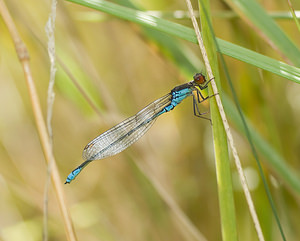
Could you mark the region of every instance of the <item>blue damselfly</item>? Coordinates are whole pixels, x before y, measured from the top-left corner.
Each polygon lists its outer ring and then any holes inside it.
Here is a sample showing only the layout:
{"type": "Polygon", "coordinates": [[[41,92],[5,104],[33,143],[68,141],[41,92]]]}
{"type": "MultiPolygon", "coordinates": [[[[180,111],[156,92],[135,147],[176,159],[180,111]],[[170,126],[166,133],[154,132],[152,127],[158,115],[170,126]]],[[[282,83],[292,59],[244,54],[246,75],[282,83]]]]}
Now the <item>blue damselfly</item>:
{"type": "Polygon", "coordinates": [[[92,161],[102,159],[119,153],[127,148],[135,142],[146,133],[158,117],[162,114],[172,110],[186,98],[189,96],[193,96],[193,105],[194,115],[206,119],[211,119],[201,116],[205,113],[201,113],[199,109],[198,104],[209,98],[209,96],[204,98],[200,90],[205,89],[210,81],[207,82],[204,75],[199,73],[194,76],[193,81],[177,86],[171,90],[168,94],[154,101],[133,116],[123,121],[97,137],[86,146],[83,151],[83,158],[85,161],[70,173],[67,178],[65,184],[71,182],[82,170],[85,167],[92,161]]]}

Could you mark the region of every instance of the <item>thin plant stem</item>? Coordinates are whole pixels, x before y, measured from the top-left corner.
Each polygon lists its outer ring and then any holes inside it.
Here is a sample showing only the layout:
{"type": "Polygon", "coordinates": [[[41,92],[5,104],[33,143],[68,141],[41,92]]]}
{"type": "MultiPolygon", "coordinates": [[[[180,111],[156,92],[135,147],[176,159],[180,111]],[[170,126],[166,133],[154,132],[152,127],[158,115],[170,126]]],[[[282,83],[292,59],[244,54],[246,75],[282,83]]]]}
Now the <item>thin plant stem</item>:
{"type": "Polygon", "coordinates": [[[195,16],[193,14],[193,9],[191,4],[189,0],[186,0],[189,10],[193,24],[197,37],[199,45],[205,64],[208,74],[209,78],[212,79],[211,83],[213,91],[215,95],[216,100],[220,115],[222,119],[225,130],[229,143],[235,162],[243,189],[246,199],[254,224],[259,240],[262,241],[264,240],[264,238],[258,218],[255,209],[251,196],[243,170],[233,139],[227,119],[225,113],[221,100],[219,95],[217,95],[218,91],[216,84],[213,78],[212,70],[208,59],[206,51],[200,32],[195,16]]]}
{"type": "Polygon", "coordinates": [[[287,0],[288,6],[289,4],[290,11],[295,22],[298,29],[298,32],[300,32],[300,24],[298,20],[294,9],[292,4],[290,0],[287,0]]]}
{"type": "Polygon", "coordinates": [[[29,61],[29,54],[27,49],[24,43],[20,37],[16,27],[8,10],[3,0],[0,0],[0,12],[13,40],[15,46],[16,52],[23,68],[24,73],[31,103],[36,124],[39,136],[42,147],[47,164],[52,163],[52,168],[51,177],[54,188],[58,201],[58,202],[63,218],[66,232],[67,240],[72,241],[77,240],[75,234],[74,230],[68,210],[66,205],[64,193],[62,187],[62,183],[59,174],[55,159],[54,158],[45,122],[42,113],[39,100],[34,82],[32,76],[29,61]]]}
{"type": "MultiPolygon", "coordinates": [[[[55,98],[54,88],[55,80],[56,69],[55,62],[56,64],[55,47],[55,35],[54,33],[55,27],[56,11],[57,1],[53,0],[51,2],[51,9],[48,20],[46,24],[45,30],[47,35],[48,41],[48,52],[50,63],[50,76],[48,88],[47,103],[47,127],[49,136],[49,140],[53,153],[53,134],[51,122],[53,113],[53,106],[55,98]]],[[[48,240],[48,208],[49,192],[51,181],[52,162],[47,165],[47,172],[44,193],[44,219],[43,236],[43,240],[46,241],[48,240]]]]}

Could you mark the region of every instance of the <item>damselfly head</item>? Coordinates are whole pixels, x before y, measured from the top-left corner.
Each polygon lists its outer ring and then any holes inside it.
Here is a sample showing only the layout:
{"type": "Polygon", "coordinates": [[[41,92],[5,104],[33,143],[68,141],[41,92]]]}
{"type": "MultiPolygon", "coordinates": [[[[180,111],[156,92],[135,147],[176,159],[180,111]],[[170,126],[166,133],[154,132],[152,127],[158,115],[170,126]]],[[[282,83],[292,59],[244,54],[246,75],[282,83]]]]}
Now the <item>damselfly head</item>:
{"type": "Polygon", "coordinates": [[[193,78],[195,83],[198,85],[203,85],[206,81],[206,80],[204,75],[200,73],[196,73],[193,78]]]}

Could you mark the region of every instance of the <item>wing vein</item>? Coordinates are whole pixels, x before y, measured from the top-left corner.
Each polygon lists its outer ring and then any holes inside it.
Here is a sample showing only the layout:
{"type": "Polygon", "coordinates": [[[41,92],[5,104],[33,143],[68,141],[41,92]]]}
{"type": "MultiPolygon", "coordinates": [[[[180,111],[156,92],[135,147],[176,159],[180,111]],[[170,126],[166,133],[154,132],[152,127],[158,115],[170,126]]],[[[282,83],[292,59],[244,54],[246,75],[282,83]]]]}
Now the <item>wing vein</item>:
{"type": "Polygon", "coordinates": [[[159,115],[163,113],[162,110],[171,103],[172,97],[171,92],[151,103],[133,116],[128,118],[110,129],[97,137],[88,144],[84,149],[83,154],[83,158],[86,160],[93,160],[102,159],[116,154],[122,151],[127,148],[135,142],[146,133],[153,124],[159,115]]]}

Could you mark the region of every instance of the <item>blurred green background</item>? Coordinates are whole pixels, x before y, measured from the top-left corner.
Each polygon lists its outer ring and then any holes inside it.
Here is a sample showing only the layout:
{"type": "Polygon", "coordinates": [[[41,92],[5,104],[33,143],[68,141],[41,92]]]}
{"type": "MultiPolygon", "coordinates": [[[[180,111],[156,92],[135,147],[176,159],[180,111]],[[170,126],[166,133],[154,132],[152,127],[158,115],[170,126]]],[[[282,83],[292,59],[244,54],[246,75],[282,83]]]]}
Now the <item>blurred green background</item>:
{"type": "MultiPolygon", "coordinates": [[[[212,136],[210,122],[193,116],[192,99],[188,98],[173,111],[160,117],[146,135],[129,149],[113,157],[91,163],[72,184],[64,187],[78,240],[196,240],[190,230],[195,228],[208,240],[221,240],[220,222],[212,136]]],[[[176,44],[174,53],[178,53],[179,59],[170,54],[170,50],[160,42],[155,41],[157,34],[137,25],[72,3],[59,1],[55,28],[57,57],[64,67],[58,63],[55,87],[55,102],[53,112],[53,147],[62,180],[77,166],[82,162],[81,155],[84,146],[95,137],[125,118],[133,115],[149,103],[166,94],[175,86],[191,80],[194,73],[191,64],[186,64],[179,53],[184,53],[186,58],[200,68],[196,72],[204,71],[200,61],[200,54],[197,45],[172,37],[176,44]],[[66,69],[71,73],[93,104],[94,109],[67,74],[66,69]]],[[[43,229],[43,203],[47,171],[33,116],[23,72],[7,29],[0,17],[0,156],[1,160],[0,179],[0,240],[41,240],[43,229]]],[[[255,129],[299,177],[300,135],[300,85],[232,58],[224,56],[243,111],[255,129]]],[[[50,1],[23,1],[9,0],[6,4],[30,53],[32,70],[44,114],[47,112],[47,92],[49,77],[49,59],[46,51],[47,39],[44,29],[50,9],[50,1]]],[[[231,9],[222,1],[211,1],[214,31],[217,37],[284,62],[288,61],[279,54],[239,17],[227,18],[221,15],[231,9]]],[[[281,240],[247,140],[241,132],[232,125],[232,129],[239,154],[249,182],[257,212],[266,240],[281,240]]],[[[300,221],[299,192],[281,178],[270,163],[260,156],[283,227],[288,240],[300,240],[300,231],[298,227],[300,221]]],[[[238,233],[240,240],[257,240],[255,231],[234,166],[232,170],[238,233]]],[[[53,190],[50,189],[48,225],[49,240],[66,240],[62,219],[53,190]]],[[[141,9],[168,12],[187,9],[184,1],[139,1],[132,2],[141,9]]],[[[300,43],[300,35],[292,18],[275,20],[298,47],[300,43]]],[[[267,11],[288,11],[287,2],[266,0],[261,3],[267,11]]],[[[168,15],[169,20],[191,27],[190,19],[174,19],[168,15]]],[[[230,96],[230,91],[221,69],[222,90],[230,96]]],[[[201,104],[203,111],[209,111],[209,102],[201,104]]],[[[168,41],[169,36],[161,33],[161,41],[168,41]]],[[[299,2],[294,1],[294,9],[300,8],[299,2]]]]}

